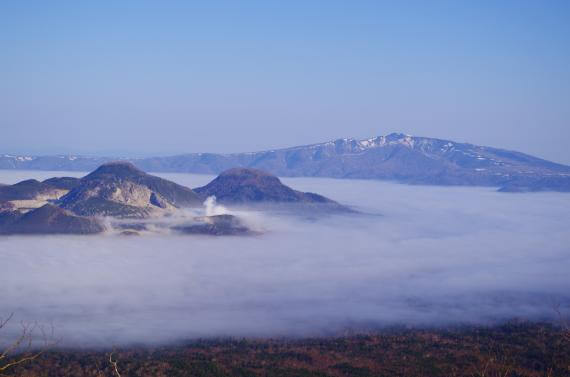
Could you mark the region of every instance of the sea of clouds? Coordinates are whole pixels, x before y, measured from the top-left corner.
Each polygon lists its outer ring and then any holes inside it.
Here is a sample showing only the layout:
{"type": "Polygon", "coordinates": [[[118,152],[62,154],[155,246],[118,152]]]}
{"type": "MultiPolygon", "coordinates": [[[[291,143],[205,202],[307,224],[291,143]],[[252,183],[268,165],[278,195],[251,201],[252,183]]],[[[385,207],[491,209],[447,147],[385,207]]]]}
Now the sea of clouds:
{"type": "MultiPolygon", "coordinates": [[[[553,305],[560,304],[563,311],[570,312],[570,194],[548,193],[520,194],[497,193],[491,188],[435,187],[401,185],[388,182],[301,178],[289,178],[282,181],[298,190],[317,192],[362,211],[365,215],[337,215],[318,218],[271,213],[255,210],[240,213],[265,234],[250,237],[164,236],[121,237],[114,235],[74,237],[68,236],[0,237],[0,318],[14,312],[14,326],[5,331],[17,331],[16,319],[52,323],[63,344],[81,346],[164,342],[211,336],[307,336],[336,334],[348,329],[363,330],[389,326],[436,326],[452,324],[490,324],[514,318],[533,320],[554,319],[553,305]]],[[[21,179],[61,176],[62,172],[25,172],[1,171],[0,183],[13,183],[21,179]]],[[[160,174],[166,178],[193,188],[207,183],[212,177],[186,174],[160,174]]]]}

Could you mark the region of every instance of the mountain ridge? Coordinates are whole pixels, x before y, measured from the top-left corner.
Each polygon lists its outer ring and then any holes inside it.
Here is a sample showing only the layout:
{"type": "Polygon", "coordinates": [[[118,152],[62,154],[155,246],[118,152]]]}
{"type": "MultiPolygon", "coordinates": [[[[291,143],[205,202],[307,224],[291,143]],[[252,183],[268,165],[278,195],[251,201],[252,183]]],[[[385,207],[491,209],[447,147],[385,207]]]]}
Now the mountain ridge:
{"type": "MultiPolygon", "coordinates": [[[[254,152],[222,154],[208,153],[192,153],[167,157],[129,158],[123,159],[146,171],[216,174],[235,167],[261,169],[282,177],[293,177],[297,176],[389,180],[411,184],[480,186],[498,187],[502,191],[570,191],[570,167],[520,152],[465,143],[458,143],[451,140],[413,136],[400,133],[392,134],[365,139],[345,138],[320,143],[254,152]]],[[[60,156],[5,156],[0,156],[0,169],[77,170],[88,170],[112,159],[100,157],[60,156]]]]}

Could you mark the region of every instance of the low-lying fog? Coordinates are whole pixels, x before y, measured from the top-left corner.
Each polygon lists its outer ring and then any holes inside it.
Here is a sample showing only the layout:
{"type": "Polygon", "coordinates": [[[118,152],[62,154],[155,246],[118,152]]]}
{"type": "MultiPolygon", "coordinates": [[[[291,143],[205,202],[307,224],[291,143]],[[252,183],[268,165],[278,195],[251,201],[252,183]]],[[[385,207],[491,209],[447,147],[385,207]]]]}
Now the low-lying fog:
{"type": "MultiPolygon", "coordinates": [[[[570,194],[501,194],[490,188],[462,188],[411,186],[372,181],[297,178],[282,180],[293,188],[320,193],[374,215],[360,216],[334,216],[315,221],[294,217],[249,213],[247,217],[268,232],[256,237],[160,236],[127,237],[111,236],[79,237],[0,237],[0,316],[15,312],[15,318],[52,323],[65,344],[106,345],[139,342],[148,343],[211,336],[296,336],[332,334],[348,329],[369,329],[377,326],[488,323],[514,318],[539,320],[554,317],[553,304],[562,304],[562,310],[570,311],[570,194]]],[[[23,178],[61,176],[61,172],[20,172],[0,171],[0,182],[12,183],[23,178]]],[[[213,177],[181,174],[160,174],[192,188],[206,183],[213,177]]]]}

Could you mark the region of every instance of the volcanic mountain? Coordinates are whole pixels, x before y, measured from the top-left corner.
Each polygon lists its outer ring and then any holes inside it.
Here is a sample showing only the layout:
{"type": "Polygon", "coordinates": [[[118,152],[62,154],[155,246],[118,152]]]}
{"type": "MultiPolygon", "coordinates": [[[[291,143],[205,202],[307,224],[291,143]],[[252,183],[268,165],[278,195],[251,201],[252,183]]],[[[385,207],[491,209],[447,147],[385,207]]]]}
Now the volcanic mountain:
{"type": "Polygon", "coordinates": [[[0,185],[0,234],[87,234],[100,233],[106,229],[97,217],[106,216],[121,218],[144,218],[154,214],[165,214],[181,207],[201,206],[201,200],[192,190],[174,183],[145,173],[126,162],[106,163],[90,174],[80,179],[74,178],[52,178],[42,182],[35,180],[28,180],[12,185],[0,185]]]}
{"type": "Polygon", "coordinates": [[[270,203],[304,204],[305,206],[314,207],[318,206],[336,210],[349,210],[349,209],[326,197],[314,193],[297,191],[283,184],[279,178],[261,170],[249,168],[233,168],[223,172],[215,179],[205,186],[193,189],[203,198],[210,196],[215,196],[218,202],[226,204],[243,204],[270,203]]]}
{"type": "Polygon", "coordinates": [[[201,205],[201,201],[197,194],[188,188],[158,177],[150,175],[140,170],[130,163],[126,162],[112,162],[103,165],[88,175],[82,178],[77,186],[59,200],[60,207],[70,210],[76,214],[86,216],[106,216],[132,218],[144,218],[153,214],[184,207],[196,207],[201,205]]]}
{"type": "Polygon", "coordinates": [[[243,204],[268,203],[303,204],[295,207],[295,211],[308,211],[313,212],[318,210],[351,212],[351,210],[321,195],[296,191],[285,185],[276,177],[260,170],[239,168],[228,170],[204,187],[194,190],[146,173],[127,162],[111,162],[103,165],[83,178],[54,178],[43,181],[29,180],[12,185],[0,185],[0,234],[89,234],[102,232],[106,229],[131,234],[158,228],[169,229],[187,234],[232,235],[257,234],[245,225],[240,218],[230,214],[188,217],[188,213],[177,209],[187,207],[201,207],[204,199],[214,194],[221,203],[243,204]],[[155,215],[159,217],[176,215],[175,222],[155,219],[155,215]],[[101,217],[113,217],[103,226],[101,217]],[[131,224],[123,219],[136,219],[131,224]]]}

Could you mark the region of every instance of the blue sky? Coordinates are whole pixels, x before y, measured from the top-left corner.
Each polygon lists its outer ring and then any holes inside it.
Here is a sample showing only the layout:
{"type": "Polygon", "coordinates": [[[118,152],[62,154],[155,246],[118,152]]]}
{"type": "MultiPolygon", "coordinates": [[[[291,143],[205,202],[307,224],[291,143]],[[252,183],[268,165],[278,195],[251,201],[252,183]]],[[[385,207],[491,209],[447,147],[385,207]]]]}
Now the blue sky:
{"type": "Polygon", "coordinates": [[[322,141],[342,137],[362,138],[393,132],[444,138],[519,150],[563,163],[570,163],[570,1],[285,1],[95,1],[6,1],[0,2],[0,153],[66,153],[140,155],[162,155],[192,152],[230,152],[260,150],[322,141]]]}

